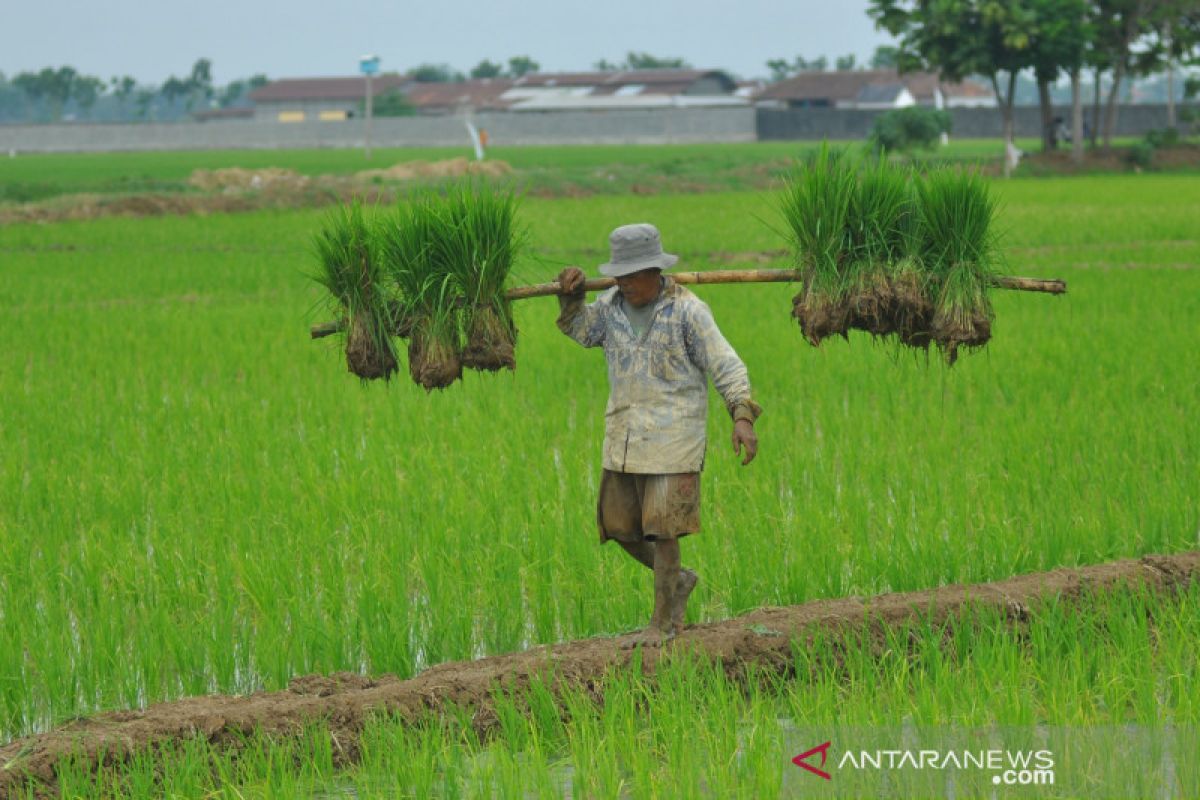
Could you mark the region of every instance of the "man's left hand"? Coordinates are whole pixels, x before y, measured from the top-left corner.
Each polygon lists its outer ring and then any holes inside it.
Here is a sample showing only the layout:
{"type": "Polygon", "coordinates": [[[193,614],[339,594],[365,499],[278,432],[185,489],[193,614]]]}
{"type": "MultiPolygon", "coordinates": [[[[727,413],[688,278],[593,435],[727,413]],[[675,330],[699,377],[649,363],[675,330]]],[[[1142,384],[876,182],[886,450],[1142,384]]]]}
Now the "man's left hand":
{"type": "Polygon", "coordinates": [[[752,424],[749,420],[743,419],[735,422],[732,438],[733,452],[739,456],[744,445],[745,453],[742,464],[747,465],[754,459],[757,453],[758,443],[752,424]]]}

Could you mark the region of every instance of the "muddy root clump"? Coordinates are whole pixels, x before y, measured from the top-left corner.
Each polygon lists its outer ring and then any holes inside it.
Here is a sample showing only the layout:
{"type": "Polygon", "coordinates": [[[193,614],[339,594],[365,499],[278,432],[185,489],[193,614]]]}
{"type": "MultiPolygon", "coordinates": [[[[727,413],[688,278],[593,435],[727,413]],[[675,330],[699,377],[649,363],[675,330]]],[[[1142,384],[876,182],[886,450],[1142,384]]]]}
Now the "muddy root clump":
{"type": "Polygon", "coordinates": [[[895,310],[895,300],[892,288],[886,276],[881,273],[874,273],[864,278],[858,288],[851,295],[848,301],[849,313],[849,328],[867,332],[877,337],[883,337],[896,331],[894,316],[895,310]]]}
{"type": "Polygon", "coordinates": [[[905,272],[891,280],[893,329],[902,345],[926,350],[933,339],[933,321],[935,308],[932,302],[927,296],[919,276],[912,272],[905,272]]]}
{"type": "Polygon", "coordinates": [[[802,333],[811,345],[818,346],[822,340],[837,335],[846,339],[850,320],[850,305],[845,299],[834,300],[826,298],[819,298],[811,292],[804,292],[793,298],[792,316],[798,320],[802,333]]]}
{"type": "Polygon", "coordinates": [[[413,381],[429,391],[446,388],[462,377],[463,364],[460,355],[452,344],[418,329],[413,335],[409,342],[408,350],[410,375],[413,381]]]}
{"type": "Polygon", "coordinates": [[[502,369],[515,370],[515,326],[496,310],[488,305],[475,310],[468,333],[467,345],[462,357],[462,365],[468,368],[483,371],[498,371],[502,369]]]}
{"type": "Polygon", "coordinates": [[[346,358],[348,370],[363,380],[389,379],[398,369],[398,363],[385,338],[382,340],[372,332],[376,324],[370,314],[361,313],[352,319],[346,342],[346,358]]]}
{"type": "Polygon", "coordinates": [[[939,315],[933,321],[932,339],[944,353],[947,363],[951,365],[957,360],[959,347],[964,347],[970,351],[984,346],[991,339],[991,321],[987,315],[977,312],[966,318],[950,317],[939,315]]]}

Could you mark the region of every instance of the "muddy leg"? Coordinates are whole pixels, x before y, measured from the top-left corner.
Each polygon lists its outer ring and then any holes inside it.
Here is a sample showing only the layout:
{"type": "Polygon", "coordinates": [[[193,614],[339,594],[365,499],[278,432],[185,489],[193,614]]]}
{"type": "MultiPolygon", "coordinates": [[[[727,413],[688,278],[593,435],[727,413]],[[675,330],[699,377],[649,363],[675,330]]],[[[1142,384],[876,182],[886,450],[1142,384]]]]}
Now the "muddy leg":
{"type": "MultiPolygon", "coordinates": [[[[690,595],[698,582],[698,576],[693,570],[681,568],[673,599],[673,607],[670,615],[672,624],[677,633],[682,630],[687,603],[690,595]]],[[[631,542],[617,542],[631,556],[648,568],[654,569],[654,552],[655,544],[647,541],[631,542]]]]}
{"type": "Polygon", "coordinates": [[[631,647],[639,644],[652,645],[661,644],[674,636],[676,631],[672,619],[676,589],[681,578],[679,542],[675,539],[665,539],[654,543],[654,571],[655,603],[653,615],[647,628],[631,637],[626,646],[631,647]]]}
{"type": "Polygon", "coordinates": [[[671,621],[676,633],[682,632],[684,624],[684,618],[688,600],[698,581],[698,575],[690,569],[681,569],[677,586],[673,600],[673,606],[671,614],[671,621]]]}
{"type": "Polygon", "coordinates": [[[654,560],[655,546],[653,542],[646,541],[628,542],[617,540],[619,545],[631,556],[649,569],[654,569],[654,560]]]}

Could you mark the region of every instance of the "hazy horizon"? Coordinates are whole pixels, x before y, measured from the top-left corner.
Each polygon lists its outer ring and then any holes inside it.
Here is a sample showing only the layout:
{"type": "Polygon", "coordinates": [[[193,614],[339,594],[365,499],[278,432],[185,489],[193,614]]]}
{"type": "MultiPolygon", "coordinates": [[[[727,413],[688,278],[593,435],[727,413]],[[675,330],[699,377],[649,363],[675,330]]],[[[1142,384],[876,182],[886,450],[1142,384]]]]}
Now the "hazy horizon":
{"type": "Polygon", "coordinates": [[[216,0],[198,7],[151,6],[130,0],[112,0],[104,5],[67,0],[56,4],[23,4],[12,8],[0,33],[0,70],[7,76],[64,64],[105,79],[128,74],[144,84],[159,84],[170,75],[186,76],[197,58],[212,60],[214,83],[220,85],[261,72],[272,78],[354,75],[360,54],[379,54],[383,71],[402,71],[421,63],[445,63],[464,73],[484,58],[503,63],[513,55],[529,55],[546,71],[584,71],[601,59],[619,63],[630,50],[684,59],[696,67],[726,69],[743,78],[767,76],[766,59],[836,57],[853,53],[862,65],[877,46],[891,41],[866,15],[867,0],[835,4],[801,0],[788,4],[746,0],[737,7],[709,2],[611,0],[605,5],[542,0],[526,0],[519,15],[500,6],[451,0],[437,4],[403,4],[384,8],[353,0],[331,16],[328,3],[296,0],[285,7],[271,3],[216,0]]]}

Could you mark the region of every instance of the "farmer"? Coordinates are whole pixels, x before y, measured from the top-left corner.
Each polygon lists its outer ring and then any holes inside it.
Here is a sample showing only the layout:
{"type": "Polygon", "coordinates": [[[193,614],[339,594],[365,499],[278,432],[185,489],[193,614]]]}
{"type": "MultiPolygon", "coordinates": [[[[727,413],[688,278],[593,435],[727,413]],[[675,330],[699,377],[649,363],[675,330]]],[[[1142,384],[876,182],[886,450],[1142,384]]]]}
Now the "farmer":
{"type": "Polygon", "coordinates": [[[677,256],[663,252],[658,229],[647,223],[619,226],[610,235],[611,260],[598,268],[602,274],[616,278],[617,286],[600,294],[594,303],[585,304],[584,273],[574,266],[561,271],[559,330],[585,347],[604,346],[610,385],[597,513],[601,542],[614,538],[627,553],[654,572],[655,604],[649,625],[628,643],[659,644],[673,637],[682,627],[686,603],[699,578],[694,571],[681,568],[678,538],[699,531],[699,480],[706,452],[707,378],[711,378],[733,420],[732,448],[748,465],[758,452],[753,423],[762,410],[753,400],[745,366],[718,329],[707,304],[661,273],[677,262],[677,256]]]}

